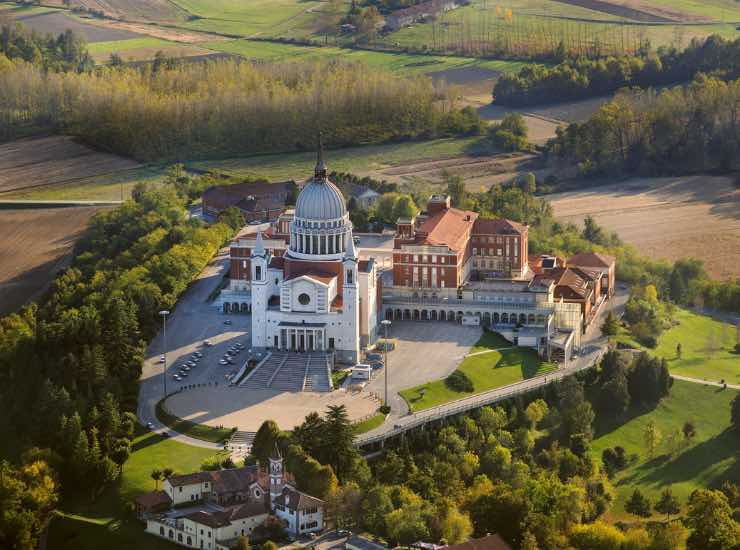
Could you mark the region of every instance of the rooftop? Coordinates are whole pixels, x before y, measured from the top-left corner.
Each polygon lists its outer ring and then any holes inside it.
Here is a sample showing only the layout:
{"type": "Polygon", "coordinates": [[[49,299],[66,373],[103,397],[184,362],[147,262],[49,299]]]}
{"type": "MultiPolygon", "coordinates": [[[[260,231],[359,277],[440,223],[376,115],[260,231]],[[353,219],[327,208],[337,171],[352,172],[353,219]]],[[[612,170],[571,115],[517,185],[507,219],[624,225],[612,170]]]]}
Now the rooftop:
{"type": "Polygon", "coordinates": [[[567,263],[569,266],[590,267],[596,267],[609,268],[615,264],[615,257],[596,252],[588,252],[586,253],[580,253],[569,258],[567,263]]]}
{"type": "Polygon", "coordinates": [[[417,244],[433,245],[446,245],[451,249],[457,251],[463,250],[467,244],[468,237],[478,214],[474,212],[451,208],[436,213],[428,217],[417,230],[417,244]]]}

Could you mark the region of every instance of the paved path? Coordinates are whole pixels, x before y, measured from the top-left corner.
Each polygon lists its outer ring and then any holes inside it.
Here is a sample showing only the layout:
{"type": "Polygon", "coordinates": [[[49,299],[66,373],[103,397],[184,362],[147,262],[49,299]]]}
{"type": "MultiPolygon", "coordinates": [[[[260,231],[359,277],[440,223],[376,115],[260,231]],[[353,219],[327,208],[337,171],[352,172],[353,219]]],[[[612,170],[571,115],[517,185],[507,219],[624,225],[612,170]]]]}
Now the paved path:
{"type": "Polygon", "coordinates": [[[698,384],[714,386],[719,387],[725,387],[733,389],[740,390],[740,385],[734,384],[723,384],[717,381],[712,381],[689,377],[684,376],[680,375],[671,374],[671,378],[698,384]]]}
{"type": "Polygon", "coordinates": [[[497,351],[503,350],[514,349],[513,345],[508,347],[494,348],[482,351],[471,353],[466,355],[465,358],[475,356],[491,353],[497,351]]]}
{"type": "Polygon", "coordinates": [[[356,444],[360,446],[381,441],[437,419],[458,414],[509,398],[514,395],[527,392],[554,382],[581,370],[593,367],[607,349],[609,340],[601,336],[600,329],[602,320],[610,310],[618,316],[622,315],[628,296],[627,289],[618,289],[614,296],[605,305],[589,326],[582,338],[582,355],[570,361],[568,366],[547,374],[522,381],[415,413],[408,412],[408,406],[398,394],[394,394],[390,400],[392,411],[383,425],[356,438],[356,444]]]}

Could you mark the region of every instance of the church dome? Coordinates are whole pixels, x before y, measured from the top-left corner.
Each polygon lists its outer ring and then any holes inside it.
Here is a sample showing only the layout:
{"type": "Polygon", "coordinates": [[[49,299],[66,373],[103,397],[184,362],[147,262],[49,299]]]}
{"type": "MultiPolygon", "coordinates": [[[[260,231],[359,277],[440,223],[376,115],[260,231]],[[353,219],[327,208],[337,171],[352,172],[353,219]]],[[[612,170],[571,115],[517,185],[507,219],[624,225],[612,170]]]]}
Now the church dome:
{"type": "Polygon", "coordinates": [[[334,220],[343,218],[347,214],[344,198],[338,187],[326,178],[314,177],[302,190],[298,196],[295,211],[295,217],[306,220],[334,220]]]}

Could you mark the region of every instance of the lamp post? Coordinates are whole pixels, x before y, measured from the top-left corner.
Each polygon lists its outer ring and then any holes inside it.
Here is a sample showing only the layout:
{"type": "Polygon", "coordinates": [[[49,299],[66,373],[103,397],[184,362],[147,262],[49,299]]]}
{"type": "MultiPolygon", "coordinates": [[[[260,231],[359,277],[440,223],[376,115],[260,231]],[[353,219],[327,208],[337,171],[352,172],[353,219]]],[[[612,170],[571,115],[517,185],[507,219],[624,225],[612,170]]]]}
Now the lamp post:
{"type": "Polygon", "coordinates": [[[384,328],[384,335],[385,339],[384,344],[384,365],[385,363],[384,371],[384,388],[385,392],[384,403],[385,406],[389,406],[388,397],[388,376],[389,366],[387,357],[388,345],[388,328],[391,324],[391,320],[385,319],[381,321],[381,324],[384,328]]]}
{"type": "Polygon", "coordinates": [[[166,387],[166,381],[167,361],[166,352],[167,348],[166,331],[166,320],[167,316],[171,312],[167,310],[161,310],[159,313],[162,318],[163,322],[163,356],[164,360],[163,369],[163,375],[164,397],[166,398],[167,394],[166,387]]]}

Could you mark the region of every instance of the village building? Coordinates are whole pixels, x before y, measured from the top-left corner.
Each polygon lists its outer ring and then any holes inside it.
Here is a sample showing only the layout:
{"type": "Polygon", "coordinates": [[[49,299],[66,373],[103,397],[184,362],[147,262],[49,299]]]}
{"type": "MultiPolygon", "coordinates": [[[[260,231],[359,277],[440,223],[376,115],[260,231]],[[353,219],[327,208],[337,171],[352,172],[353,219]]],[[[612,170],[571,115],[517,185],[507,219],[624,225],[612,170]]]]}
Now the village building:
{"type": "Polygon", "coordinates": [[[239,537],[248,537],[272,515],[281,521],[291,538],[324,529],[324,501],[296,490],[293,477],[284,471],[283,460],[276,449],[266,470],[253,466],[170,476],[164,482],[163,490],[142,495],[136,499],[137,514],[146,524],[146,532],[169,540],[183,546],[208,550],[232,549],[239,537]]]}
{"type": "Polygon", "coordinates": [[[271,183],[267,182],[247,182],[228,185],[213,186],[205,190],[202,196],[203,215],[215,220],[222,211],[232,207],[237,208],[244,218],[245,223],[268,222],[274,221],[280,216],[291,199],[297,192],[297,184],[293,181],[271,183]]]}
{"type": "Polygon", "coordinates": [[[396,10],[385,17],[385,22],[386,28],[390,31],[396,31],[404,27],[411,25],[416,22],[422,22],[430,18],[435,17],[442,13],[453,10],[463,3],[456,0],[428,0],[402,9],[396,10]]]}

